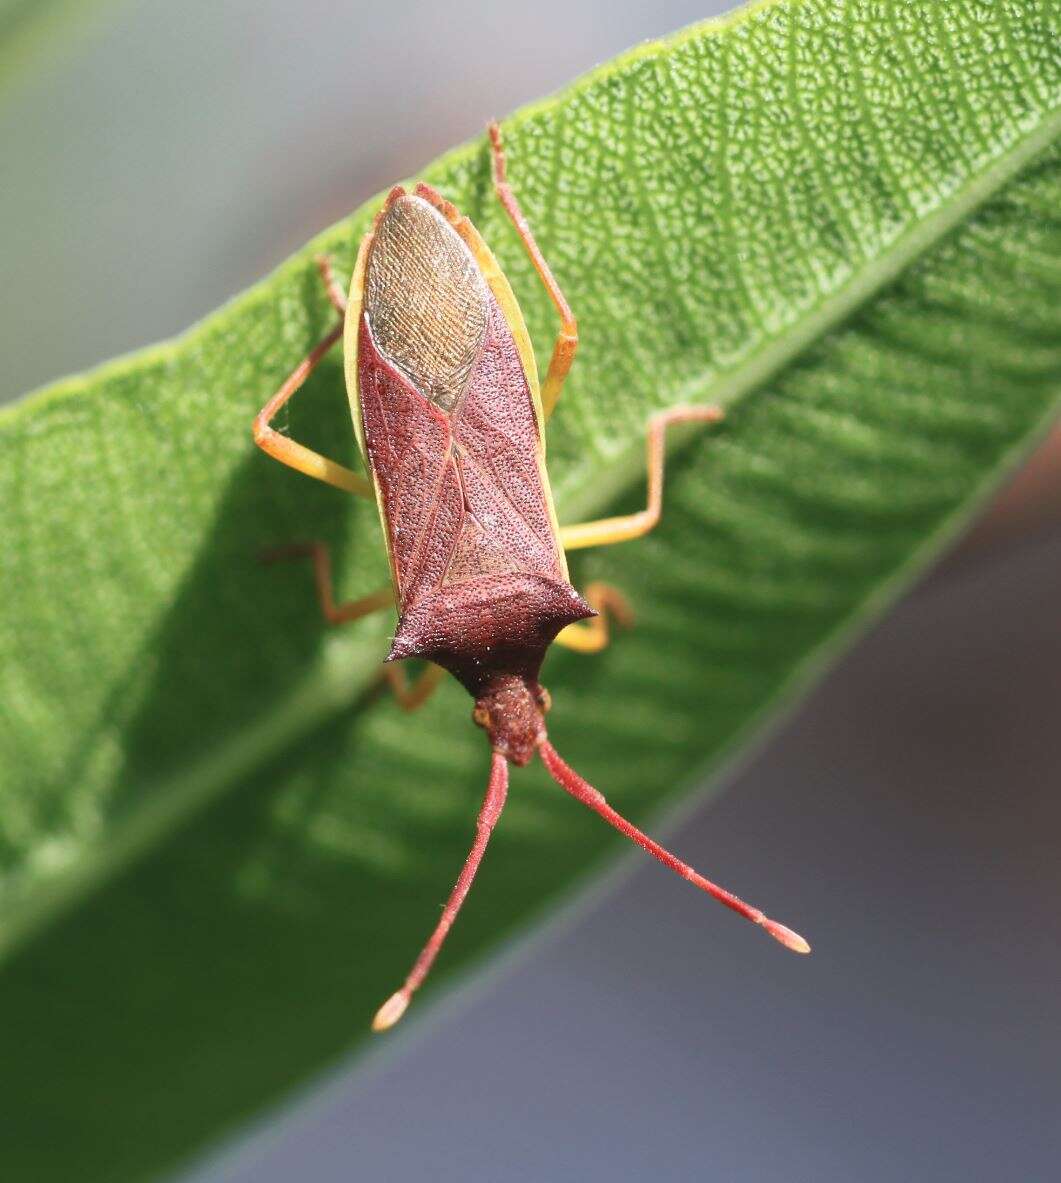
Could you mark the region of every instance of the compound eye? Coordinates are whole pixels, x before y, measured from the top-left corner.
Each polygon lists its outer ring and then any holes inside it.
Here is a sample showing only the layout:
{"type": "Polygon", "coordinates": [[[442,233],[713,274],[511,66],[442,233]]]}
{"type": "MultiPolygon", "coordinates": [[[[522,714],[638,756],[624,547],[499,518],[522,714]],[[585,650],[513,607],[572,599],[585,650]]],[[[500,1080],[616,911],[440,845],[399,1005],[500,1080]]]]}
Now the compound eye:
{"type": "Polygon", "coordinates": [[[551,709],[552,705],[551,694],[546,688],[542,687],[539,691],[538,696],[538,704],[543,713],[548,713],[551,709]]]}

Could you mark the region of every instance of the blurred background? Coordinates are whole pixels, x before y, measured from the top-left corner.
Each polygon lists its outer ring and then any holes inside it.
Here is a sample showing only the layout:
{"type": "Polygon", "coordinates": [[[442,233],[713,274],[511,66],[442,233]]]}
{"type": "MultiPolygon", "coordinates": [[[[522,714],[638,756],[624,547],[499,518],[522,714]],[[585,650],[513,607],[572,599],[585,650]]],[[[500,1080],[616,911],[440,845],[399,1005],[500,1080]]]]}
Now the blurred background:
{"type": "MultiPolygon", "coordinates": [[[[816,947],[795,993],[773,950],[721,915],[705,941],[701,898],[637,855],[535,942],[506,950],[492,974],[409,1018],[406,1028],[187,1166],[183,1183],[330,1183],[351,1178],[465,1180],[950,1180],[1052,1180],[1061,1144],[1061,891],[1059,771],[1061,767],[1061,446],[1055,433],[955,553],[844,661],[711,805],[693,809],[667,834],[674,847],[809,934],[816,947]],[[794,854],[781,866],[760,859],[757,837],[792,833],[794,854]]],[[[2,398],[181,330],[274,266],[319,229],[483,126],[641,40],[662,35],[728,7],[708,0],[536,0],[535,4],[244,0],[101,0],[0,7],[0,28],[24,53],[0,58],[0,204],[6,282],[0,290],[2,398]]]]}

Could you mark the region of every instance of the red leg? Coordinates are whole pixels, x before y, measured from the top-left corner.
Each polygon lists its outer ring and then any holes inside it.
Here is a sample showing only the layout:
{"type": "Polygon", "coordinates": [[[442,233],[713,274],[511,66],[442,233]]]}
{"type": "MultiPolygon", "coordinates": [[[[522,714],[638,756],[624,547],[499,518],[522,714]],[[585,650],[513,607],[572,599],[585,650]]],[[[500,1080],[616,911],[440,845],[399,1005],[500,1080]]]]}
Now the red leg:
{"type": "Polygon", "coordinates": [[[540,742],[539,750],[548,771],[561,787],[670,869],[742,916],[765,929],[768,933],[792,951],[809,954],[810,946],[800,935],[766,916],[731,893],[709,881],[650,838],[608,805],[603,795],[567,765],[548,741],[544,739],[540,742]]]}
{"type": "Polygon", "coordinates": [[[402,987],[392,995],[377,1011],[372,1024],[373,1030],[385,1030],[398,1021],[404,1013],[414,992],[426,977],[469,891],[486,849],[491,833],[499,818],[506,800],[508,783],[508,766],[504,756],[494,751],[490,776],[485,796],[478,816],[476,835],[463,868],[443,911],[440,921],[420,953],[402,987]]]}

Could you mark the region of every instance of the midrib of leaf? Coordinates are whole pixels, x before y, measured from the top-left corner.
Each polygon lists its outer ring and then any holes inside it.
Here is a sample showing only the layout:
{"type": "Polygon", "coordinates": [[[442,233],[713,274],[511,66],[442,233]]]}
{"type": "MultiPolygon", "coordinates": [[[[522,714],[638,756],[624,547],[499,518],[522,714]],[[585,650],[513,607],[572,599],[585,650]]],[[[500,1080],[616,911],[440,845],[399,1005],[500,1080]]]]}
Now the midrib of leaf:
{"type": "MultiPolygon", "coordinates": [[[[353,705],[378,677],[378,648],[348,636],[334,641],[293,692],[255,722],[176,775],[143,786],[145,801],[124,824],[112,825],[107,842],[67,872],[54,877],[43,891],[38,884],[25,905],[10,908],[0,940],[0,960],[87,888],[97,885],[150,849],[177,826],[339,709],[353,705]]],[[[1024,136],[989,161],[922,218],[897,235],[885,249],[855,269],[844,283],[721,375],[700,377],[681,386],[676,403],[712,402],[725,406],[739,403],[877,293],[1000,190],[1061,133],[1061,107],[1033,122],[1024,136]]],[[[735,748],[788,693],[812,681],[840,647],[897,595],[944,540],[957,534],[973,509],[965,505],[919,547],[893,577],[879,586],[863,607],[793,671],[777,698],[766,702],[732,742],[735,748]]],[[[643,442],[639,440],[602,462],[598,455],[570,468],[554,488],[569,521],[592,517],[645,478],[643,442]]],[[[146,359],[161,360],[185,346],[199,332],[198,328],[168,342],[131,355],[45,393],[48,400],[74,397],[94,374],[140,366],[146,359]]],[[[659,51],[693,34],[690,29],[669,40],[636,49],[603,69],[659,51]]],[[[481,150],[473,143],[444,156],[435,167],[447,167],[471,158],[481,150]]],[[[566,93],[524,110],[513,122],[518,123],[561,103],[566,93]]],[[[989,473],[973,501],[979,504],[997,484],[997,473],[989,473]]],[[[672,435],[672,447],[702,431],[694,425],[672,435]]],[[[234,309],[262,298],[255,288],[229,304],[234,309]]],[[[0,412],[0,420],[41,402],[39,398],[0,412]]],[[[340,227],[331,227],[317,241],[332,240],[340,227]]],[[[590,84],[600,71],[594,71],[571,90],[590,84]]],[[[1040,432],[1054,419],[1052,411],[1040,423],[1040,432]]],[[[732,20],[745,19],[754,9],[738,13],[732,20]]],[[[1024,445],[1013,450],[1011,462],[1021,454],[1024,445]]]]}
{"type": "MultiPolygon", "coordinates": [[[[775,335],[730,371],[716,378],[701,378],[686,384],[675,403],[713,402],[723,406],[735,404],[765,382],[899,275],[936,242],[967,219],[1061,134],[1061,108],[1055,108],[1049,117],[1038,122],[1023,139],[1018,140],[952,194],[950,199],[895,238],[886,250],[853,273],[847,281],[783,332],[775,335]]],[[[643,443],[639,441],[602,469],[591,485],[577,467],[554,485],[572,520],[591,516],[645,475],[643,443]]],[[[684,431],[687,439],[704,429],[694,424],[684,431]]]]}

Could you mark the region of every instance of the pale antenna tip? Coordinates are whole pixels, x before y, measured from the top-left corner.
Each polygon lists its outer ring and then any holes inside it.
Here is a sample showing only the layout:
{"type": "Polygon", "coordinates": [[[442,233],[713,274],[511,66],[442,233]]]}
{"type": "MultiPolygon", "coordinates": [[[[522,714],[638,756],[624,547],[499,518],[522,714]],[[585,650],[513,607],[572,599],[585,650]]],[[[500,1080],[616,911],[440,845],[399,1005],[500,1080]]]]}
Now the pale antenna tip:
{"type": "Polygon", "coordinates": [[[410,996],[403,990],[399,990],[390,996],[382,1006],[377,1011],[372,1022],[372,1030],[377,1032],[385,1030],[391,1027],[401,1019],[409,1004],[410,996]]]}
{"type": "Polygon", "coordinates": [[[764,917],[760,922],[761,926],[773,937],[789,949],[800,954],[809,954],[811,950],[809,943],[801,936],[789,928],[777,922],[764,917]]]}

